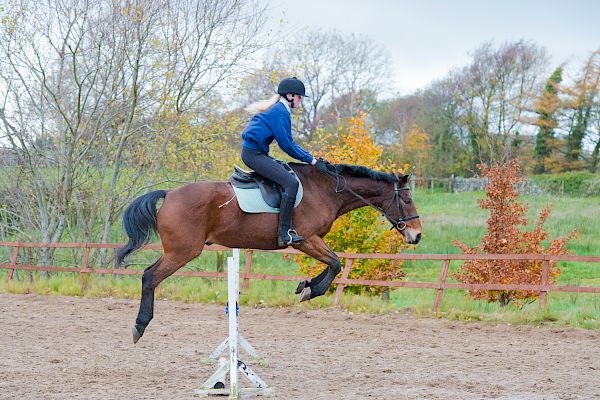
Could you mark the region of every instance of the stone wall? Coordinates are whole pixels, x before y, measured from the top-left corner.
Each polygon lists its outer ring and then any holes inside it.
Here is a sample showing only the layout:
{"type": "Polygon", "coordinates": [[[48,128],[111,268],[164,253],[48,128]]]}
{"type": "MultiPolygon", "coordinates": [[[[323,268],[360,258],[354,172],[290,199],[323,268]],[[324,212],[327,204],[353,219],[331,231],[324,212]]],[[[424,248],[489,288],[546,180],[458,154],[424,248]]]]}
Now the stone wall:
{"type": "MultiPolygon", "coordinates": [[[[444,191],[456,193],[462,192],[485,191],[485,188],[489,180],[486,178],[465,178],[461,177],[443,178],[430,178],[414,177],[411,183],[411,187],[420,190],[426,190],[435,188],[443,188],[444,191]]],[[[533,181],[527,180],[520,183],[519,188],[526,194],[537,195],[548,194],[533,181]]]]}
{"type": "MultiPolygon", "coordinates": [[[[484,191],[486,186],[489,181],[487,178],[470,178],[454,177],[452,180],[452,192],[456,193],[461,192],[484,191]]],[[[523,193],[533,195],[541,195],[546,194],[544,190],[531,180],[526,180],[519,183],[518,187],[523,193]]]]}

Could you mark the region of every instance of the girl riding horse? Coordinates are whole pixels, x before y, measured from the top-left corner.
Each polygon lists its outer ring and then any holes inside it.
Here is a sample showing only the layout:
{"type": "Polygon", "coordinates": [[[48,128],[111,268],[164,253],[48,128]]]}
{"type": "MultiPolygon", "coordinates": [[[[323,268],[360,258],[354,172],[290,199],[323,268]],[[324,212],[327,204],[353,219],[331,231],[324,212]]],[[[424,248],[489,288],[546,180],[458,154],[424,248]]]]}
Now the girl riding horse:
{"type": "Polygon", "coordinates": [[[291,127],[291,109],[299,107],[305,94],[305,85],[298,79],[294,77],[281,80],[278,86],[278,94],[269,100],[255,103],[247,108],[248,111],[258,111],[252,118],[242,133],[243,142],[241,156],[244,163],[259,174],[281,185],[284,190],[280,204],[278,232],[278,246],[286,246],[296,244],[305,239],[293,229],[292,219],[299,183],[278,161],[269,156],[269,146],[275,140],[281,149],[293,158],[313,165],[317,164],[317,159],[293,141],[291,127]]]}

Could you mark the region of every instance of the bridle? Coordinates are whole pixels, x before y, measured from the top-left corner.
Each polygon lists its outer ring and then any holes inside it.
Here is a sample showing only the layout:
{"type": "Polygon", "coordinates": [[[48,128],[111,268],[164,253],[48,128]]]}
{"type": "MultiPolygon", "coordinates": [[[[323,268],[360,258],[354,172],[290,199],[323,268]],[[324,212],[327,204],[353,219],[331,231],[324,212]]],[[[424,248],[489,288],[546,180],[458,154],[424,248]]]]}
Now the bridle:
{"type": "Polygon", "coordinates": [[[396,229],[400,232],[406,229],[407,225],[406,222],[412,220],[420,218],[418,214],[408,215],[404,215],[404,213],[400,203],[400,191],[405,190],[410,190],[410,188],[407,184],[399,188],[397,182],[394,182],[394,192],[392,198],[390,199],[388,207],[384,210],[354,191],[349,187],[348,187],[346,178],[338,173],[337,171],[334,172],[328,169],[328,174],[336,179],[335,193],[339,193],[346,191],[350,193],[377,211],[389,221],[392,225],[390,229],[396,229]],[[395,219],[389,216],[388,211],[395,203],[398,211],[397,215],[402,216],[398,219],[395,219]],[[343,181],[343,185],[340,190],[340,181],[343,181]]]}
{"type": "Polygon", "coordinates": [[[391,227],[390,230],[395,228],[400,232],[407,228],[406,221],[414,220],[419,218],[418,214],[403,216],[397,220],[389,217],[387,212],[394,202],[394,199],[397,207],[398,215],[403,215],[404,213],[400,203],[400,196],[399,194],[401,190],[411,190],[407,183],[405,186],[399,188],[396,182],[394,182],[394,193],[389,205],[384,212],[383,212],[377,208],[376,209],[381,212],[383,216],[385,216],[392,225],[392,229],[391,227]]]}

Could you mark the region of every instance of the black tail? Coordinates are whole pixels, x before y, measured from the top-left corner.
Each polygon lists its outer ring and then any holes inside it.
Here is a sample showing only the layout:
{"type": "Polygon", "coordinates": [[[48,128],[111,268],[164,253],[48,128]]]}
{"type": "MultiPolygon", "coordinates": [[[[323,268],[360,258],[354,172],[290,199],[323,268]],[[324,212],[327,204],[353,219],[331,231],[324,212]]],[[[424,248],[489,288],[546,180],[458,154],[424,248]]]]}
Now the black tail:
{"type": "Polygon", "coordinates": [[[157,214],[156,205],[159,199],[164,198],[167,192],[166,190],[157,190],[146,194],[136,199],[128,206],[123,215],[123,226],[129,238],[128,243],[123,247],[117,250],[115,254],[116,260],[118,265],[122,265],[123,261],[128,255],[137,250],[149,242],[152,233],[156,232],[157,214]]]}

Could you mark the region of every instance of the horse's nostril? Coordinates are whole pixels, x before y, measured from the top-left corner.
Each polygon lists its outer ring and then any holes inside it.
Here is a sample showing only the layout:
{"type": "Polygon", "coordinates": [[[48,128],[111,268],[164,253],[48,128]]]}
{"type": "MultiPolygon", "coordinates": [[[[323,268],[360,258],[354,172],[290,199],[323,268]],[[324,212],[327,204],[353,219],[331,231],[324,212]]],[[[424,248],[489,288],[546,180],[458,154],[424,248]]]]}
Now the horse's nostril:
{"type": "Polygon", "coordinates": [[[419,242],[421,238],[421,233],[418,233],[416,236],[415,240],[415,244],[419,242]]]}

